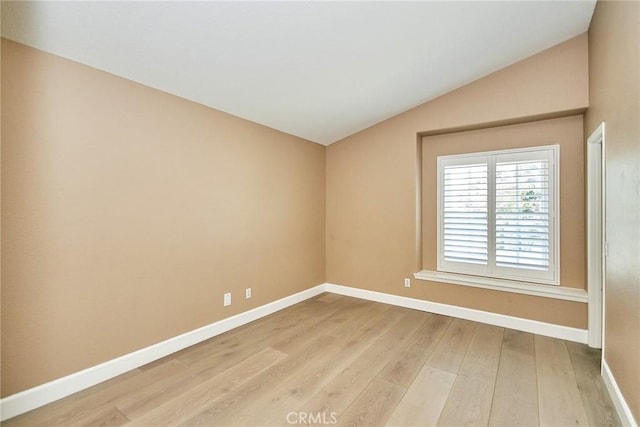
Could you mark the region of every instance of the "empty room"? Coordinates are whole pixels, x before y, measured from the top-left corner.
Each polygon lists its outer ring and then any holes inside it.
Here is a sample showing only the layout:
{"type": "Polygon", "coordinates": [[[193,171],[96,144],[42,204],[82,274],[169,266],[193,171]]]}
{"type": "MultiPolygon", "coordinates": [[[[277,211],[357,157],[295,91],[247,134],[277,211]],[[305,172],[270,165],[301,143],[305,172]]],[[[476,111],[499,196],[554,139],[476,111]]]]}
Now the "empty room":
{"type": "Polygon", "coordinates": [[[191,425],[232,426],[346,425],[353,426],[637,426],[640,419],[640,2],[636,1],[227,1],[1,1],[1,210],[0,421],[3,426],[191,425]]]}

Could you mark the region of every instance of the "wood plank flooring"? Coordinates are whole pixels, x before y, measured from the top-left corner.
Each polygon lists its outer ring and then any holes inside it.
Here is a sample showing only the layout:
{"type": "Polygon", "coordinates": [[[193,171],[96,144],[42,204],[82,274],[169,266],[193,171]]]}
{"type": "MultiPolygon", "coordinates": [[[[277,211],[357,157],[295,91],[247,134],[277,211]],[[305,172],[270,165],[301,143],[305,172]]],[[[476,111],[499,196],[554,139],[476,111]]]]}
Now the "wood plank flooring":
{"type": "Polygon", "coordinates": [[[566,426],[573,425],[616,426],[620,424],[599,374],[600,352],[583,345],[448,317],[330,294],[324,294],[184,350],[79,393],[4,422],[2,426],[115,426],[119,425],[158,426],[208,425],[212,426],[323,425],[363,426],[487,426],[566,426]]]}

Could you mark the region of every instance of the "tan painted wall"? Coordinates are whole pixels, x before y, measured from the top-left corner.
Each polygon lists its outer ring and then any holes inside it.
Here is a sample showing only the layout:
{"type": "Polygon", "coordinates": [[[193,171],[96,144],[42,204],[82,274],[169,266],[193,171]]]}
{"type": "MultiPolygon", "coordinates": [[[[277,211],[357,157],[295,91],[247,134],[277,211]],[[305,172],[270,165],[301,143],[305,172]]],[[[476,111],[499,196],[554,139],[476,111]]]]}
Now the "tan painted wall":
{"type": "Polygon", "coordinates": [[[325,282],[325,148],[96,70],[3,39],[2,46],[2,396],[6,396],[77,371],[325,282]],[[222,293],[233,292],[233,306],[222,308],[222,293]],[[253,287],[253,299],[244,300],[244,288],[253,287]]]}
{"type": "Polygon", "coordinates": [[[585,289],[585,258],[584,161],[583,119],[581,115],[522,124],[432,136],[423,138],[423,192],[422,224],[423,230],[423,270],[437,270],[437,156],[445,155],[559,144],[560,150],[560,286],[585,289]]]}
{"type": "MultiPolygon", "coordinates": [[[[552,115],[561,112],[584,110],[588,104],[588,56],[587,35],[584,34],[395,117],[329,146],[327,152],[327,282],[517,316],[586,329],[586,304],[413,280],[411,288],[403,288],[403,278],[409,277],[420,268],[416,222],[417,160],[417,134],[442,129],[552,115]]],[[[585,286],[576,279],[572,286],[585,286]]]]}
{"type": "Polygon", "coordinates": [[[640,422],[640,74],[640,5],[637,1],[629,2],[597,2],[589,32],[590,106],[585,117],[585,135],[590,135],[602,121],[606,121],[606,236],[609,246],[606,274],[605,358],[636,420],[640,422]]]}

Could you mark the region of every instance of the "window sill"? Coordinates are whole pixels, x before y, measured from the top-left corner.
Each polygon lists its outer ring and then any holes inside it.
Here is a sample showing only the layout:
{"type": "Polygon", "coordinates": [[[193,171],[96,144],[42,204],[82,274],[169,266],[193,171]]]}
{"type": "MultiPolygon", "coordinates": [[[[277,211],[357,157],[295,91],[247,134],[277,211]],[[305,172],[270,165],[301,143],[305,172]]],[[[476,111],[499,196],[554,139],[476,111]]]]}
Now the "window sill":
{"type": "Polygon", "coordinates": [[[426,270],[422,270],[414,274],[415,278],[421,280],[480,288],[528,295],[586,303],[589,299],[586,290],[567,287],[541,284],[529,282],[524,282],[467,275],[426,270]]]}

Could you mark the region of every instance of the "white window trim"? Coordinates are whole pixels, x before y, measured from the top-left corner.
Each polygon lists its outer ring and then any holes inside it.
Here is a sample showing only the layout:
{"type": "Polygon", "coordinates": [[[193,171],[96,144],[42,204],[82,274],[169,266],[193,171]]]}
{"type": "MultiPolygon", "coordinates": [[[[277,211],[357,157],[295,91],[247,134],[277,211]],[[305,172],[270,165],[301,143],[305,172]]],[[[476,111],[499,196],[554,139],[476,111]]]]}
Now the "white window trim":
{"type": "MultiPolygon", "coordinates": [[[[559,144],[523,148],[459,154],[457,155],[439,156],[437,161],[437,271],[438,275],[444,273],[463,277],[463,281],[469,281],[464,278],[470,275],[481,282],[485,279],[502,280],[509,283],[507,287],[517,289],[523,283],[528,283],[559,286],[560,270],[559,250],[560,246],[560,188],[559,181],[560,171],[559,144]],[[552,157],[549,170],[550,176],[550,185],[553,208],[550,212],[550,222],[552,226],[550,231],[549,262],[553,268],[551,277],[526,277],[518,275],[511,275],[504,271],[480,272],[472,265],[466,266],[461,263],[452,268],[450,262],[444,262],[443,249],[443,199],[442,184],[443,168],[442,163],[446,161],[450,164],[459,160],[462,164],[465,160],[472,159],[482,161],[494,155],[502,155],[519,154],[536,151],[552,151],[552,157]]],[[[494,183],[495,176],[489,175],[489,206],[493,204],[495,193],[494,183]]],[[[490,243],[489,248],[491,260],[494,249],[490,243]]],[[[492,223],[488,228],[493,235],[492,223]]]]}
{"type": "Polygon", "coordinates": [[[586,291],[582,289],[559,286],[551,286],[544,284],[535,283],[492,278],[427,270],[422,270],[414,274],[414,277],[419,280],[472,287],[497,291],[508,292],[541,297],[571,301],[584,303],[588,302],[588,295],[586,291]]]}

